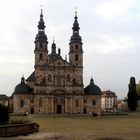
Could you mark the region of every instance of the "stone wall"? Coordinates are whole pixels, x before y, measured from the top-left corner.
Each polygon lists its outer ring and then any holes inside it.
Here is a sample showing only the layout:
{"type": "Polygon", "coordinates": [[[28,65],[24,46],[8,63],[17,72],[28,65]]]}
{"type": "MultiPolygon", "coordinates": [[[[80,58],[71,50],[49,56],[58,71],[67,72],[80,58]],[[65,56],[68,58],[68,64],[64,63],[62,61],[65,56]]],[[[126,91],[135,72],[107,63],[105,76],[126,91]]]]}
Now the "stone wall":
{"type": "Polygon", "coordinates": [[[90,113],[95,112],[98,114],[100,114],[101,110],[101,96],[99,95],[87,95],[85,96],[80,94],[74,95],[64,94],[56,95],[58,94],[54,95],[36,94],[38,95],[34,95],[34,97],[30,95],[18,95],[14,96],[14,114],[25,114],[27,111],[27,113],[40,114],[59,114],[58,111],[58,106],[62,107],[61,108],[61,112],[60,114],[74,114],[78,113],[82,114],[83,113],[87,114],[90,113]],[[20,100],[23,99],[25,103],[25,106],[23,107],[20,106],[20,100]],[[94,101],[96,102],[94,106],[93,104],[93,100],[94,101]],[[84,103],[84,100],[86,100],[86,103],[84,103]],[[33,112],[30,111],[33,109],[33,112]],[[84,113],[84,109],[86,110],[84,113]],[[34,102],[31,102],[32,101],[34,102]]]}
{"type": "Polygon", "coordinates": [[[0,125],[0,137],[8,137],[22,135],[26,135],[30,133],[37,132],[39,131],[39,125],[36,123],[24,123],[26,124],[21,124],[7,125],[0,125]]]}
{"type": "Polygon", "coordinates": [[[95,96],[91,95],[87,95],[85,98],[86,102],[85,104],[86,112],[90,114],[90,113],[94,113],[93,112],[98,114],[99,116],[101,112],[101,96],[99,95],[93,95],[95,96]],[[94,102],[96,103],[93,103],[94,102]]]}

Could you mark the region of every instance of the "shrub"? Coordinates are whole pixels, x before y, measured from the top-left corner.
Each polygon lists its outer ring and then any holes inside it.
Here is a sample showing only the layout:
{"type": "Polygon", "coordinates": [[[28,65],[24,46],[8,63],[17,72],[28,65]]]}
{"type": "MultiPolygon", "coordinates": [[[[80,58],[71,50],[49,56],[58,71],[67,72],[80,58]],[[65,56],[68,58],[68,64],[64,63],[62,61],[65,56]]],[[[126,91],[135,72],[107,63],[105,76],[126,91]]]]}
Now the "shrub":
{"type": "Polygon", "coordinates": [[[0,104],[0,123],[5,123],[9,121],[9,114],[8,107],[5,106],[0,104]]]}
{"type": "Polygon", "coordinates": [[[131,111],[135,111],[137,107],[137,100],[138,96],[136,90],[136,88],[135,77],[131,77],[130,80],[129,87],[128,96],[127,94],[128,98],[128,101],[127,99],[128,106],[131,111]]]}

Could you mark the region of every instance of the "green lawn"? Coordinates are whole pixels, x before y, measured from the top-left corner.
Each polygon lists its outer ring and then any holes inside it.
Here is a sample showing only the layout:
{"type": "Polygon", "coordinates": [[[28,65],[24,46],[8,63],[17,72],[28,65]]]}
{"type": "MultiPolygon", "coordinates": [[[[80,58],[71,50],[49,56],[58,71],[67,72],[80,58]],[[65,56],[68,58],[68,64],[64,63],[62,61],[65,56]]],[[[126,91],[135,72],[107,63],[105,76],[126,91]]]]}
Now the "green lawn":
{"type": "Polygon", "coordinates": [[[114,116],[110,116],[92,117],[63,117],[59,116],[55,117],[43,116],[31,116],[17,117],[17,119],[29,119],[33,121],[38,123],[40,126],[40,133],[59,133],[69,135],[74,137],[72,138],[77,138],[77,140],[84,140],[82,139],[89,140],[95,139],[98,140],[140,140],[140,113],[130,113],[127,115],[114,116]]]}

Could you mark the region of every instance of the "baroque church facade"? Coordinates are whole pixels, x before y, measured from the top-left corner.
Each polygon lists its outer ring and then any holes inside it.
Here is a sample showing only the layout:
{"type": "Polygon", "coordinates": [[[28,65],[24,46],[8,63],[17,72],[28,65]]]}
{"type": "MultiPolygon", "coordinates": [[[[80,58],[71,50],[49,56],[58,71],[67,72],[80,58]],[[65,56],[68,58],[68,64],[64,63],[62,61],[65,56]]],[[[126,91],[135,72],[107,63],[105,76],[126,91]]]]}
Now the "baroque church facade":
{"type": "Polygon", "coordinates": [[[22,114],[26,112],[33,114],[62,114],[81,113],[79,114],[94,112],[100,115],[101,109],[101,91],[99,87],[95,85],[93,79],[90,80],[90,83],[85,89],[83,83],[83,49],[82,45],[83,45],[81,36],[79,34],[80,27],[78,21],[77,13],[75,13],[74,21],[72,29],[73,32],[69,44],[69,61],[66,59],[62,59],[61,52],[60,48],[56,49],[56,45],[54,41],[51,46],[51,53],[48,52],[48,41],[47,36],[45,32],[45,23],[43,19],[43,14],[41,9],[40,19],[38,23],[38,32],[35,38],[35,50],[34,48],[35,59],[34,72],[25,80],[23,76],[21,79],[21,83],[16,86],[13,95],[13,105],[15,114],[22,114]]]}

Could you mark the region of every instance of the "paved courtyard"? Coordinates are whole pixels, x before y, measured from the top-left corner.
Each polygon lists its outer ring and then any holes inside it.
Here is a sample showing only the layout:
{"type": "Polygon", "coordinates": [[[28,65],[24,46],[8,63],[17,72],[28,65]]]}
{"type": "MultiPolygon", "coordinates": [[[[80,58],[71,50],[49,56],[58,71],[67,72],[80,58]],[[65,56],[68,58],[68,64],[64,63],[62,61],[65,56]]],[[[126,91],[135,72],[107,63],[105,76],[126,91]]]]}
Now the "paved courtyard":
{"type": "Polygon", "coordinates": [[[32,139],[39,140],[139,140],[140,138],[140,113],[130,113],[127,115],[107,116],[96,117],[88,116],[80,117],[73,116],[69,117],[61,116],[42,116],[32,116],[16,117],[16,119],[29,119],[36,122],[40,125],[40,132],[38,133],[31,134],[27,136],[20,136],[12,138],[0,138],[0,140],[3,139],[10,140],[8,139],[17,140],[17,139],[24,140],[34,140],[32,139]]]}

